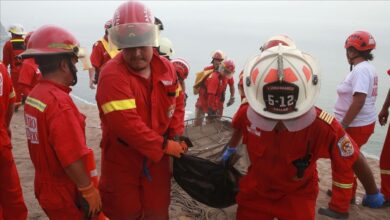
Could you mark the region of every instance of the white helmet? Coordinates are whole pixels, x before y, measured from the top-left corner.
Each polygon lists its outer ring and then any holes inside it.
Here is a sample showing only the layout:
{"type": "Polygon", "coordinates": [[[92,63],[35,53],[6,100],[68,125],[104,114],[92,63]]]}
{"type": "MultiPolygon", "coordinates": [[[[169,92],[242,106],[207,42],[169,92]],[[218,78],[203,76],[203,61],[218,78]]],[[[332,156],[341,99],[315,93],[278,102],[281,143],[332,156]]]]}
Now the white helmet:
{"type": "Polygon", "coordinates": [[[277,35],[268,39],[259,50],[263,51],[272,47],[277,46],[280,44],[291,47],[295,49],[296,47],[295,42],[289,37],[285,35],[277,35]]]}
{"type": "Polygon", "coordinates": [[[160,37],[159,42],[159,51],[160,55],[171,57],[173,55],[174,55],[173,45],[171,41],[171,40],[167,39],[169,38],[164,37],[160,37]]]}
{"type": "Polygon", "coordinates": [[[303,53],[297,49],[279,44],[279,46],[273,47],[266,50],[261,54],[249,60],[244,69],[244,90],[248,101],[252,109],[264,117],[276,120],[283,120],[292,119],[301,116],[312,108],[320,90],[319,79],[319,69],[317,64],[311,56],[303,53]]]}
{"type": "Polygon", "coordinates": [[[12,33],[16,35],[25,35],[26,33],[24,31],[24,27],[20,24],[14,24],[10,26],[8,30],[8,32],[12,33]]]}

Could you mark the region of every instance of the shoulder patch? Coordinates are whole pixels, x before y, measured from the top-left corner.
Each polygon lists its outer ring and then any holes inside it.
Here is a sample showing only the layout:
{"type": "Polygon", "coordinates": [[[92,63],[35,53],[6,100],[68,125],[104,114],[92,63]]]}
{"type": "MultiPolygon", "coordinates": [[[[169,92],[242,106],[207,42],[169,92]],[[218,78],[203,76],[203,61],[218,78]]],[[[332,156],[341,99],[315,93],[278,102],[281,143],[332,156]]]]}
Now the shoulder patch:
{"type": "Polygon", "coordinates": [[[354,149],[353,145],[348,136],[349,135],[346,135],[344,136],[338,140],[338,144],[337,142],[340,151],[340,155],[343,157],[348,157],[353,155],[354,153],[354,149]]]}
{"type": "Polygon", "coordinates": [[[330,114],[325,111],[323,111],[318,115],[318,119],[319,118],[324,121],[328,124],[331,124],[334,118],[334,116],[330,114]]]}

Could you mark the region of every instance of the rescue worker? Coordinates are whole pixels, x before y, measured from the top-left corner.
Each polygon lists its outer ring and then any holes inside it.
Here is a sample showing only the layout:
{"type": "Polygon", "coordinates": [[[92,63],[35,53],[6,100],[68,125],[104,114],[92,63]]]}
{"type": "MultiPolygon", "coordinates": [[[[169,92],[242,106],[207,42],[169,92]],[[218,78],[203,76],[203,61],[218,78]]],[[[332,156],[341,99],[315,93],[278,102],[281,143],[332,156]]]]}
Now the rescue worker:
{"type": "Polygon", "coordinates": [[[176,72],[180,87],[181,92],[184,96],[184,102],[186,106],[186,101],[188,97],[187,93],[186,92],[185,79],[187,79],[189,73],[190,67],[188,63],[188,62],[183,59],[179,58],[178,58],[171,60],[171,62],[175,68],[176,72]]]}
{"type": "MultiPolygon", "coordinates": [[[[205,67],[204,70],[205,71],[212,69],[218,71],[218,69],[221,64],[225,58],[225,54],[220,50],[217,50],[212,53],[212,62],[211,60],[212,65],[205,67]]],[[[230,97],[227,103],[227,107],[231,106],[235,101],[235,96],[234,79],[232,76],[228,81],[230,96],[230,97]]],[[[222,116],[223,112],[223,104],[218,110],[218,111],[222,116]]],[[[222,96],[225,97],[225,94],[222,96]]]]}
{"type": "MultiPolygon", "coordinates": [[[[19,76],[18,82],[21,90],[24,97],[27,97],[30,92],[32,89],[38,82],[41,78],[42,77],[39,69],[37,64],[35,62],[34,58],[29,58],[22,61],[22,64],[19,76]]],[[[31,36],[33,32],[29,32],[25,38],[25,42],[27,46],[28,42],[28,41],[31,36]]]]}
{"type": "MultiPolygon", "coordinates": [[[[200,72],[196,73],[196,78],[194,86],[194,95],[198,95],[198,99],[195,105],[195,117],[194,126],[198,126],[203,123],[203,119],[205,115],[208,111],[207,106],[207,96],[205,82],[206,84],[207,79],[214,71],[218,71],[221,64],[225,58],[225,54],[220,50],[216,50],[212,52],[212,58],[211,65],[206,67],[200,72]]],[[[228,102],[229,104],[233,104],[234,100],[234,80],[232,76],[228,81],[230,89],[231,97],[228,102]]],[[[219,112],[223,113],[223,105],[222,108],[219,112]]]]}
{"type": "Polygon", "coordinates": [[[26,51],[21,54],[22,58],[34,58],[40,69],[43,77],[30,93],[26,100],[24,115],[26,127],[26,133],[30,156],[35,169],[35,180],[34,185],[35,195],[40,205],[49,218],[54,220],[83,219],[98,214],[101,209],[101,201],[99,193],[92,181],[91,174],[86,167],[95,162],[88,160],[92,151],[86,146],[85,131],[85,116],[80,113],[69,95],[71,90],[70,86],[74,86],[77,82],[77,70],[75,66],[78,60],[79,43],[71,33],[57,26],[45,25],[36,30],[30,39],[26,51]]]}
{"type": "Polygon", "coordinates": [[[173,45],[170,39],[169,39],[165,37],[161,37],[159,40],[159,42],[158,53],[162,56],[168,59],[169,60],[171,60],[171,56],[174,55],[173,45]]]}
{"type": "MultiPolygon", "coordinates": [[[[269,38],[260,48],[260,52],[264,52],[263,51],[272,47],[280,45],[279,44],[279,43],[285,46],[288,46],[292,48],[296,48],[295,42],[288,36],[287,35],[279,34],[281,35],[276,35],[269,38]]],[[[239,79],[238,88],[242,103],[244,101],[245,103],[245,97],[243,85],[243,70],[242,70],[239,75],[239,79]]]]}
{"type": "MultiPolygon", "coordinates": [[[[375,104],[378,91],[378,77],[374,66],[369,61],[373,60],[373,56],[371,52],[376,46],[375,40],[370,33],[363,31],[358,31],[351,34],[346,40],[344,47],[346,51],[347,60],[351,67],[350,72],[343,81],[338,85],[337,90],[338,97],[334,107],[334,112],[337,119],[349,135],[357,144],[360,151],[362,145],[366,144],[370,136],[374,133],[375,123],[377,116],[375,104]]],[[[355,194],[357,186],[357,182],[355,177],[351,202],[355,204],[355,194]]],[[[328,194],[332,195],[329,191],[328,194]]]]}
{"type": "MultiPolygon", "coordinates": [[[[386,201],[386,205],[390,205],[390,159],[389,161],[390,155],[390,128],[389,126],[387,133],[385,141],[382,150],[380,158],[380,162],[381,184],[381,191],[384,195],[386,201]]],[[[379,114],[378,115],[378,120],[381,126],[382,126],[386,125],[388,118],[389,114],[390,100],[390,88],[389,90],[385,100],[382,108],[379,114]]],[[[390,75],[390,69],[386,72],[390,75]]]]}
{"type": "Polygon", "coordinates": [[[222,112],[223,108],[225,92],[229,81],[232,77],[234,73],[235,69],[235,63],[231,60],[225,60],[219,67],[219,71],[214,71],[209,75],[205,81],[204,85],[200,89],[199,96],[196,104],[197,110],[195,125],[199,125],[202,124],[204,113],[207,113],[207,121],[211,122],[213,118],[222,116],[222,112]]]}
{"type": "Polygon", "coordinates": [[[166,59],[161,57],[154,48],[158,46],[158,29],[154,22],[154,18],[151,12],[143,3],[136,1],[128,1],[118,7],[113,17],[113,26],[109,31],[110,39],[121,51],[115,58],[108,62],[101,73],[97,90],[96,98],[102,125],[102,173],[99,186],[102,197],[104,214],[111,220],[138,219],[168,219],[168,209],[170,201],[170,181],[169,156],[180,157],[187,149],[186,143],[173,140],[184,133],[184,102],[183,97],[179,95],[179,86],[174,66],[166,59]]]}
{"type": "Polygon", "coordinates": [[[0,62],[0,219],[9,220],[27,220],[27,209],[23,197],[22,191],[18,174],[12,152],[10,123],[14,109],[15,93],[12,86],[12,82],[8,74],[8,72],[4,64],[0,62]]]}
{"type": "Polygon", "coordinates": [[[17,56],[25,50],[25,44],[24,40],[23,35],[25,35],[24,28],[21,24],[14,24],[10,26],[8,32],[12,33],[11,34],[11,39],[4,44],[3,51],[3,62],[7,69],[9,66],[11,77],[15,91],[16,99],[15,104],[15,112],[17,112],[22,100],[22,94],[18,82],[20,70],[22,62],[17,56]]]}
{"type": "Polygon", "coordinates": [[[95,71],[94,75],[92,70],[89,75],[90,79],[90,88],[94,89],[93,83],[94,84],[98,84],[99,74],[104,65],[111,59],[115,57],[119,52],[119,51],[114,45],[109,42],[108,29],[112,27],[112,21],[111,19],[106,22],[104,26],[105,32],[104,36],[93,45],[92,52],[90,58],[91,64],[95,71]]]}
{"type": "MultiPolygon", "coordinates": [[[[367,195],[362,203],[371,207],[380,207],[383,202],[383,195],[379,193],[372,174],[363,157],[359,156],[359,151],[355,143],[346,133],[334,117],[313,105],[319,92],[319,72],[311,56],[296,49],[280,44],[265,51],[248,62],[244,70],[244,88],[249,104],[240,108],[233,118],[232,124],[235,129],[242,132],[244,144],[246,144],[251,165],[246,176],[240,180],[240,188],[237,198],[238,207],[237,212],[237,219],[289,219],[304,220],[315,219],[315,207],[318,190],[318,178],[316,168],[316,160],[323,157],[331,159],[333,182],[333,196],[328,208],[320,208],[318,213],[337,218],[348,218],[349,199],[352,192],[353,174],[353,165],[366,189],[367,195]]],[[[221,158],[224,163],[235,151],[238,133],[234,133],[228,147],[221,158]]]]}

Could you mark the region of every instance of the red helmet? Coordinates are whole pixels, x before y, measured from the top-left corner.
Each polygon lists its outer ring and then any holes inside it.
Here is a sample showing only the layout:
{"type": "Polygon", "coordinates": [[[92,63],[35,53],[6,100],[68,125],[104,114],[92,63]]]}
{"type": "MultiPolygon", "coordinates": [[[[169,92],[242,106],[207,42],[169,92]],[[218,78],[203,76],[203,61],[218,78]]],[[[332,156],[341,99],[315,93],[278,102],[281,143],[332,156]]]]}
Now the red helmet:
{"type": "Polygon", "coordinates": [[[112,43],[114,43],[119,49],[135,47],[151,46],[156,47],[158,46],[158,26],[154,24],[155,19],[150,10],[143,3],[136,1],[129,1],[120,5],[116,10],[113,17],[113,27],[109,29],[109,35],[112,43]]]}
{"type": "Polygon", "coordinates": [[[112,27],[112,19],[109,20],[105,23],[104,28],[106,30],[112,27]]]}
{"type": "Polygon", "coordinates": [[[33,33],[33,31],[31,31],[27,33],[25,37],[25,44],[27,45],[30,38],[33,33]]]}
{"type": "Polygon", "coordinates": [[[222,64],[221,66],[230,73],[231,73],[231,74],[235,72],[235,65],[233,61],[231,60],[225,60],[222,64]]]}
{"type": "Polygon", "coordinates": [[[344,48],[354,47],[356,50],[361,51],[371,50],[375,48],[376,47],[376,43],[374,39],[371,34],[365,31],[356,31],[347,38],[344,48]]]}
{"type": "Polygon", "coordinates": [[[45,25],[36,30],[31,36],[29,40],[28,39],[27,49],[21,54],[22,58],[32,57],[40,55],[71,54],[77,56],[79,51],[79,42],[71,33],[64,29],[60,27],[52,25],[45,25]]]}
{"type": "Polygon", "coordinates": [[[180,58],[176,58],[176,59],[171,60],[172,63],[175,68],[178,75],[181,79],[186,79],[189,73],[190,68],[189,64],[185,60],[180,58]]]}
{"type": "Polygon", "coordinates": [[[224,59],[224,54],[221,50],[217,50],[213,52],[212,55],[212,59],[224,60],[222,59],[224,59]]]}
{"type": "Polygon", "coordinates": [[[390,75],[390,69],[387,70],[388,75],[390,75]]]}

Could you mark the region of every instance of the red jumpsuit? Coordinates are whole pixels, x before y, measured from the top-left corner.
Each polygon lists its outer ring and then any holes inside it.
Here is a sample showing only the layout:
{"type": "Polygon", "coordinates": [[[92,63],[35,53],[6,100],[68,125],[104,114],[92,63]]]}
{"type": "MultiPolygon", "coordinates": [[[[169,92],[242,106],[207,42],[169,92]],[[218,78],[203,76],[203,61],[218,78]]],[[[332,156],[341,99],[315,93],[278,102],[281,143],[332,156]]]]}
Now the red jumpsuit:
{"type": "Polygon", "coordinates": [[[22,92],[25,96],[29,96],[28,95],[32,89],[38,82],[42,77],[42,76],[39,69],[37,64],[35,63],[35,59],[33,58],[28,58],[30,59],[25,59],[22,64],[18,81],[20,87],[22,92]]]}
{"type": "Polygon", "coordinates": [[[106,50],[105,46],[108,47],[108,45],[107,39],[103,38],[99,40],[93,45],[92,52],[90,58],[91,63],[94,68],[98,71],[100,71],[105,63],[106,63],[118,53],[119,52],[113,52],[108,50],[108,48],[106,50]]]}
{"type": "Polygon", "coordinates": [[[20,106],[21,102],[22,93],[21,91],[18,82],[20,70],[22,64],[22,60],[17,58],[18,55],[22,53],[25,49],[25,46],[24,39],[20,36],[13,38],[6,42],[6,43],[3,48],[3,62],[6,67],[10,66],[10,71],[11,77],[14,87],[16,94],[16,100],[15,104],[20,106]]]}
{"type": "Polygon", "coordinates": [[[228,78],[224,77],[218,72],[213,72],[210,76],[206,81],[207,101],[207,110],[211,109],[211,110],[216,112],[218,114],[217,115],[221,116],[221,111],[223,108],[223,104],[225,100],[225,93],[229,80],[228,78]]]}
{"type": "Polygon", "coordinates": [[[349,202],[352,191],[352,185],[354,177],[352,166],[358,157],[359,151],[355,143],[351,141],[337,121],[329,114],[314,108],[304,115],[312,117],[305,126],[295,131],[269,129],[263,131],[260,127],[265,123],[254,122],[255,120],[249,118],[257,114],[247,105],[242,105],[234,117],[232,122],[235,129],[241,129],[251,163],[247,175],[240,180],[240,189],[237,199],[238,206],[237,219],[243,219],[247,220],[254,219],[270,220],[275,217],[279,219],[310,220],[315,218],[315,205],[318,192],[318,177],[316,167],[316,160],[320,158],[330,158],[332,163],[333,195],[329,207],[334,210],[341,212],[348,212],[349,202]],[[297,168],[294,164],[298,159],[309,161],[308,167],[304,170],[302,179],[297,177],[297,168]]]}
{"type": "Polygon", "coordinates": [[[11,220],[23,220],[27,219],[27,209],[24,202],[22,191],[17,171],[14,160],[13,160],[11,140],[7,130],[8,129],[7,122],[9,119],[6,114],[10,104],[14,103],[15,99],[15,94],[13,89],[11,80],[4,65],[0,61],[0,219],[11,220]]]}
{"type": "Polygon", "coordinates": [[[85,116],[80,113],[69,95],[71,88],[46,80],[42,79],[32,90],[26,100],[25,107],[25,114],[26,132],[30,156],[35,168],[35,181],[34,183],[35,195],[40,205],[50,219],[60,220],[77,219],[84,219],[81,210],[77,207],[80,195],[74,182],[69,178],[64,169],[71,164],[88,154],[89,150],[86,145],[85,132],[85,116]]]}
{"type": "Polygon", "coordinates": [[[389,126],[384,144],[382,150],[380,158],[380,162],[381,182],[381,191],[385,197],[385,201],[390,201],[390,152],[390,126],[389,126]]]}
{"type": "MultiPolygon", "coordinates": [[[[217,111],[217,115],[221,116],[223,115],[224,103],[225,99],[226,101],[226,88],[225,86],[225,91],[223,93],[222,98],[223,96],[223,101],[219,102],[219,106],[217,111]]],[[[230,90],[233,86],[234,88],[234,78],[232,77],[233,78],[228,78],[227,81],[227,85],[229,85],[230,90]]],[[[231,92],[230,97],[232,94],[231,92]]]]}
{"type": "Polygon", "coordinates": [[[166,59],[160,58],[159,53],[154,53],[151,63],[151,76],[149,80],[134,74],[124,61],[123,54],[119,53],[116,57],[106,64],[101,73],[98,86],[96,98],[102,123],[103,136],[101,141],[102,153],[102,173],[99,187],[102,198],[104,214],[112,220],[121,219],[134,219],[142,217],[146,219],[168,219],[168,209],[170,201],[170,184],[169,157],[163,154],[164,135],[171,138],[184,132],[184,100],[180,93],[175,70],[172,64],[166,59]]]}

